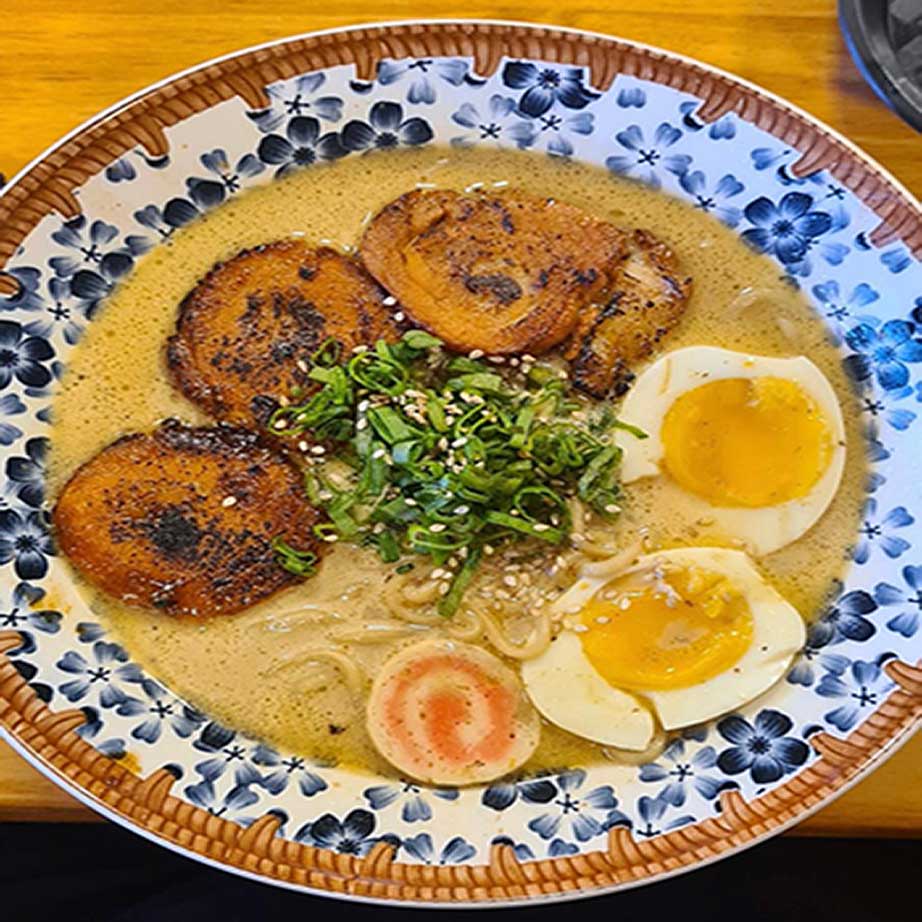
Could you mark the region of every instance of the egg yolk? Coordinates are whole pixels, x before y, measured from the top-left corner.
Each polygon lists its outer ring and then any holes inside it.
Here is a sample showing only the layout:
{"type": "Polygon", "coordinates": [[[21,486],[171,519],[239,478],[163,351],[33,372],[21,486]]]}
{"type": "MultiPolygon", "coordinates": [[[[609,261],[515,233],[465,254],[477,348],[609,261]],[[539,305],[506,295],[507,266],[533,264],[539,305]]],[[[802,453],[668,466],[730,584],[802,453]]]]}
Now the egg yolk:
{"type": "Polygon", "coordinates": [[[704,384],[677,397],[665,416],[661,430],[665,471],[684,489],[718,506],[755,507],[772,506],[805,496],[819,480],[831,460],[832,440],[828,424],[816,403],[795,381],[774,377],[723,379],[704,384]]]}
{"type": "Polygon", "coordinates": [[[585,655],[598,673],[612,686],[631,690],[662,690],[692,686],[732,669],[750,646],[753,630],[752,616],[745,598],[722,574],[692,568],[667,571],[660,569],[625,576],[604,586],[582,610],[577,628],[585,655]]]}

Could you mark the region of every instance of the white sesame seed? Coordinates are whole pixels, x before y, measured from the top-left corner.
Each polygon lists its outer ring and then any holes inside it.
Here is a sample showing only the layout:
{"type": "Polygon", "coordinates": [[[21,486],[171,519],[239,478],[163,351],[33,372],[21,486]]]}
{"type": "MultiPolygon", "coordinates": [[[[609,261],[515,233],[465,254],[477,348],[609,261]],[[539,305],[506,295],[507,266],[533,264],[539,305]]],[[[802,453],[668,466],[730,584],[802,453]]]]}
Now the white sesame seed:
{"type": "Polygon", "coordinates": [[[387,454],[386,449],[380,448],[374,451],[371,456],[373,460],[381,459],[387,454]]]}
{"type": "Polygon", "coordinates": [[[501,180],[499,181],[494,181],[492,184],[494,188],[501,188],[505,187],[509,185],[509,181],[505,180],[501,180]]]}
{"type": "Polygon", "coordinates": [[[406,497],[403,502],[408,506],[417,506],[418,502],[411,497],[406,497]]]}
{"type": "Polygon", "coordinates": [[[621,511],[621,507],[613,503],[609,503],[604,508],[605,512],[609,514],[615,514],[621,511]]]}
{"type": "Polygon", "coordinates": [[[301,452],[307,452],[310,446],[307,441],[303,440],[298,442],[298,447],[301,452]]]}
{"type": "Polygon", "coordinates": [[[368,420],[365,418],[360,418],[356,424],[356,431],[362,431],[368,427],[368,420]]]}
{"type": "Polygon", "coordinates": [[[228,508],[236,505],[238,501],[236,497],[231,494],[223,499],[221,503],[222,507],[228,508]]]}
{"type": "Polygon", "coordinates": [[[439,594],[443,596],[448,594],[450,590],[450,583],[446,582],[440,583],[440,585],[438,590],[439,594]]]}
{"type": "Polygon", "coordinates": [[[328,543],[335,543],[338,539],[338,535],[332,534],[323,536],[323,540],[328,543]]]}
{"type": "Polygon", "coordinates": [[[327,491],[323,491],[318,494],[318,498],[322,501],[326,502],[333,499],[333,494],[327,491]]]}
{"type": "Polygon", "coordinates": [[[518,585],[518,581],[515,576],[510,574],[503,577],[503,582],[507,587],[513,588],[518,585]]]}
{"type": "Polygon", "coordinates": [[[544,532],[550,530],[551,526],[547,524],[543,523],[536,523],[533,527],[535,532],[544,532]]]}
{"type": "Polygon", "coordinates": [[[433,533],[439,533],[445,531],[447,527],[444,523],[434,523],[429,526],[429,531],[433,533]]]}
{"type": "Polygon", "coordinates": [[[470,507],[466,505],[460,505],[455,507],[453,511],[455,515],[465,515],[470,511],[470,507]]]}
{"type": "Polygon", "coordinates": [[[483,182],[474,182],[467,186],[464,191],[467,193],[473,192],[483,188],[484,184],[483,182]]]}
{"type": "Polygon", "coordinates": [[[489,544],[485,544],[483,548],[484,553],[488,556],[492,556],[495,552],[495,548],[489,544]]]}
{"type": "Polygon", "coordinates": [[[353,347],[352,352],[357,354],[366,352],[368,350],[368,346],[365,344],[360,344],[353,347]]]}
{"type": "Polygon", "coordinates": [[[610,618],[606,616],[599,616],[595,618],[596,623],[604,625],[610,623],[610,618]]]}
{"type": "Polygon", "coordinates": [[[394,320],[399,323],[405,321],[405,313],[401,311],[394,313],[394,320]]]}
{"type": "Polygon", "coordinates": [[[417,182],[414,187],[421,190],[432,189],[436,188],[436,184],[429,182],[417,182]]]}
{"type": "Polygon", "coordinates": [[[321,445],[315,445],[310,448],[311,453],[318,456],[326,454],[326,448],[321,445]]]}
{"type": "Polygon", "coordinates": [[[436,568],[430,573],[429,578],[432,580],[439,580],[449,576],[450,574],[445,570],[441,568],[436,568]]]}
{"type": "Polygon", "coordinates": [[[382,299],[382,304],[389,307],[397,305],[397,298],[391,295],[389,295],[382,299]]]}
{"type": "Polygon", "coordinates": [[[488,356],[487,361],[493,364],[501,365],[506,363],[506,357],[499,355],[494,356],[488,356]]]}
{"type": "Polygon", "coordinates": [[[468,357],[473,360],[483,357],[485,353],[482,349],[473,349],[468,353],[468,357]]]}
{"type": "Polygon", "coordinates": [[[464,446],[468,441],[468,437],[463,436],[456,439],[450,443],[452,448],[459,448],[464,446]]]}
{"type": "Polygon", "coordinates": [[[274,424],[274,428],[278,430],[282,430],[286,428],[288,424],[286,419],[278,419],[274,424]]]}
{"type": "Polygon", "coordinates": [[[572,631],[576,633],[583,633],[589,630],[587,626],[582,624],[577,624],[573,626],[572,631]]]}

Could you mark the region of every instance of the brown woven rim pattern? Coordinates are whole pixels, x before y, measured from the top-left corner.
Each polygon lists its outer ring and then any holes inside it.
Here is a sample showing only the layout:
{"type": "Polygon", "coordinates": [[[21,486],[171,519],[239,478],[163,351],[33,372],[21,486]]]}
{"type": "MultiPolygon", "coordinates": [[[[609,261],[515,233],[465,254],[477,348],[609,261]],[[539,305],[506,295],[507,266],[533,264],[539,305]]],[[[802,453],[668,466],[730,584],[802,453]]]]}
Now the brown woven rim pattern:
{"type": "MultiPolygon", "coordinates": [[[[436,56],[471,56],[477,74],[491,76],[505,57],[536,59],[587,67],[592,85],[601,90],[608,89],[618,74],[635,76],[690,93],[704,100],[697,114],[707,122],[732,112],[772,134],[801,153],[791,171],[802,176],[824,168],[877,214],[881,221],[869,238],[878,247],[901,239],[915,256],[922,258],[922,212],[894,183],[847,145],[783,103],[702,66],[604,36],[501,23],[447,22],[370,27],[303,37],[250,51],[203,67],[152,90],[107,117],[92,124],[34,165],[0,200],[0,270],[34,226],[49,213],[72,219],[81,213],[75,190],[126,152],[140,145],[153,157],[169,152],[166,130],[189,117],[238,95],[251,110],[269,107],[266,85],[306,72],[342,64],[354,64],[358,79],[373,80],[379,59],[436,56]]],[[[17,281],[0,271],[0,295],[16,292],[17,281]]]]}
{"type": "Polygon", "coordinates": [[[521,863],[510,845],[494,844],[486,865],[434,866],[394,861],[394,846],[380,842],[364,857],[345,855],[288,840],[277,835],[282,820],[270,811],[246,828],[216,816],[169,793],[180,775],[168,765],[142,779],[92,747],[75,732],[86,720],[81,710],[52,711],[42,703],[6,654],[23,644],[22,635],[15,631],[0,632],[0,721],[32,755],[110,810],[155,835],[200,856],[276,880],[321,890],[380,899],[449,902],[505,900],[598,889],[638,881],[714,858],[784,826],[843,787],[922,716],[922,662],[914,667],[894,659],[885,668],[898,687],[880,707],[844,740],[821,731],[810,738],[818,757],[789,781],[749,803],[735,790],[720,794],[720,815],[649,839],[637,840],[627,828],[612,828],[604,851],[521,863]]]}
{"type": "MultiPolygon", "coordinates": [[[[167,765],[144,779],[100,753],[75,733],[85,719],[80,710],[52,711],[42,703],[5,654],[22,644],[17,631],[0,632],[0,721],[27,750],[62,779],[130,823],[195,854],[266,877],[320,890],[384,899],[446,902],[509,899],[592,890],[644,879],[713,858],[790,823],[847,784],[922,716],[922,667],[893,661],[885,667],[899,687],[871,716],[844,740],[822,732],[810,738],[818,758],[788,782],[749,803],[737,792],[723,792],[718,816],[650,839],[638,840],[624,827],[610,830],[606,849],[579,855],[520,863],[510,845],[494,845],[487,865],[436,867],[394,861],[394,847],[380,842],[362,859],[304,845],[277,836],[281,819],[269,812],[247,829],[215,816],[170,794],[179,773],[167,765]]],[[[450,22],[363,28],[304,37],[251,51],[195,70],[149,92],[89,126],[39,161],[0,198],[0,295],[16,293],[17,281],[1,271],[39,220],[54,212],[67,219],[81,214],[76,189],[137,145],[155,157],[169,152],[168,128],[237,95],[253,110],[269,107],[265,85],[328,66],[354,63],[358,79],[373,79],[379,59],[446,55],[472,57],[479,76],[493,75],[503,57],[528,58],[587,67],[594,87],[605,91],[619,73],[655,81],[702,98],[698,116],[709,122],[731,112],[773,134],[801,155],[791,169],[799,176],[824,168],[881,218],[870,240],[879,247],[901,239],[915,256],[922,257],[922,212],[893,182],[848,146],[781,102],[694,63],[604,37],[519,25],[450,22]]]]}

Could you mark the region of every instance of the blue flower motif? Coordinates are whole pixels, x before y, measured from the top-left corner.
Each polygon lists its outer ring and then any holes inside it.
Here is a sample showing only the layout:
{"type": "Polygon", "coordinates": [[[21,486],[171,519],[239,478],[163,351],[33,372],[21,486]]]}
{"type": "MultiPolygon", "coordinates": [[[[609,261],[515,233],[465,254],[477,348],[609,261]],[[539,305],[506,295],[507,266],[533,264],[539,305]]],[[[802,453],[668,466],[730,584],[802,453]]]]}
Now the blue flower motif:
{"type": "Polygon", "coordinates": [[[904,566],[901,573],[908,590],[897,587],[885,582],[878,583],[874,589],[874,598],[880,606],[899,606],[903,609],[886,622],[887,628],[907,638],[914,636],[918,630],[922,608],[922,566],[904,566]]]}
{"type": "Polygon", "coordinates": [[[10,445],[23,435],[22,430],[7,421],[10,416],[19,415],[26,412],[26,406],[16,394],[11,393],[0,397],[0,420],[4,420],[0,425],[0,445],[6,446],[10,445]]]}
{"type": "Polygon", "coordinates": [[[590,113],[581,112],[571,115],[561,115],[554,113],[547,113],[532,120],[535,132],[533,143],[537,143],[543,139],[547,142],[545,146],[548,153],[554,156],[570,157],[574,151],[573,143],[567,135],[572,134],[584,136],[591,134],[594,129],[594,116],[590,113]]]}
{"type": "Polygon", "coordinates": [[[0,612],[0,629],[10,629],[17,630],[22,626],[28,625],[35,630],[48,634],[58,633],[63,616],[60,611],[49,609],[41,609],[34,607],[45,595],[44,589],[25,583],[17,583],[12,594],[12,607],[7,611],[0,612]]]}
{"type": "Polygon", "coordinates": [[[451,116],[452,122],[470,130],[468,134],[452,138],[450,143],[455,146],[468,146],[477,142],[494,141],[498,143],[509,141],[513,143],[520,149],[528,148],[535,142],[537,132],[531,121],[517,115],[513,99],[494,93],[490,98],[486,109],[482,112],[470,102],[465,102],[451,116]]]}
{"type": "Polygon", "coordinates": [[[640,86],[629,86],[621,89],[616,98],[617,105],[622,108],[642,108],[646,103],[647,99],[645,91],[640,86]]]}
{"type": "Polygon", "coordinates": [[[552,839],[563,826],[580,842],[585,842],[601,834],[611,826],[615,820],[624,816],[617,810],[618,802],[610,785],[600,786],[582,794],[576,793],[586,780],[586,772],[581,770],[570,770],[555,776],[556,798],[547,804],[553,812],[543,813],[528,822],[528,828],[546,840],[552,839]]]}
{"type": "Polygon", "coordinates": [[[0,510],[0,565],[13,561],[16,574],[20,580],[30,580],[41,579],[46,575],[48,568],[47,558],[55,555],[55,550],[45,514],[39,510],[20,511],[11,508],[0,510]]]}
{"type": "Polygon", "coordinates": [[[52,382],[52,373],[46,365],[54,358],[55,352],[48,340],[42,337],[30,335],[22,325],[13,321],[0,321],[0,389],[6,389],[14,379],[29,389],[42,389],[52,382]]]}
{"type": "Polygon", "coordinates": [[[890,320],[878,327],[879,321],[873,318],[865,318],[865,322],[860,323],[845,334],[845,340],[854,353],[844,359],[845,370],[853,380],[860,383],[868,381],[873,375],[885,390],[901,389],[907,385],[910,377],[907,364],[922,362],[922,340],[914,337],[915,327],[910,321],[890,320]]]}
{"type": "Polygon", "coordinates": [[[907,250],[901,246],[897,248],[885,251],[880,256],[880,262],[892,273],[897,274],[903,271],[911,265],[912,260],[907,250]]]}
{"type": "Polygon", "coordinates": [[[247,115],[263,133],[273,132],[281,126],[288,117],[310,115],[325,121],[336,122],[342,117],[343,101],[340,97],[329,95],[313,97],[327,79],[323,73],[313,73],[299,76],[293,86],[276,84],[269,86],[266,91],[271,103],[270,108],[262,110],[248,112],[247,115]]]}
{"type": "Polygon", "coordinates": [[[890,510],[882,517],[878,516],[878,503],[874,497],[868,499],[865,506],[863,523],[859,531],[862,536],[856,545],[853,554],[853,559],[860,564],[866,563],[870,557],[873,545],[879,546],[889,558],[896,559],[911,547],[910,542],[900,536],[890,533],[896,529],[901,529],[913,524],[914,519],[904,506],[897,506],[890,510]]]}
{"type": "Polygon", "coordinates": [[[85,722],[75,731],[77,735],[86,740],[94,740],[93,745],[96,750],[112,759],[119,759],[124,758],[126,751],[126,745],[123,739],[118,738],[101,741],[94,741],[103,728],[104,724],[97,709],[92,707],[81,707],[81,711],[86,718],[85,722]]]}
{"type": "Polygon", "coordinates": [[[853,288],[851,293],[847,297],[843,296],[838,281],[830,280],[812,287],[813,296],[822,304],[823,311],[826,317],[842,324],[849,318],[865,321],[866,317],[860,312],[866,307],[880,299],[879,293],[866,283],[860,283],[853,288]]]}
{"type": "Polygon", "coordinates": [[[39,291],[41,284],[41,271],[33,267],[9,267],[3,271],[17,282],[17,290],[11,295],[0,295],[0,311],[36,311],[41,309],[43,305],[43,299],[39,291]]]}
{"type": "Polygon", "coordinates": [[[187,739],[206,721],[205,715],[174,697],[169,695],[164,688],[151,679],[144,679],[139,683],[150,701],[143,702],[136,712],[150,715],[131,730],[131,737],[152,745],[160,739],[164,726],[168,727],[178,738],[187,739]]]}
{"type": "Polygon", "coordinates": [[[471,859],[476,855],[476,849],[462,837],[456,836],[450,839],[441,850],[436,860],[432,837],[427,833],[421,833],[415,836],[404,838],[401,842],[401,846],[415,861],[429,865],[435,863],[442,865],[462,863],[471,859]]]}
{"type": "MultiPolygon", "coordinates": [[[[296,833],[295,840],[335,851],[342,854],[365,855],[381,837],[376,838],[372,837],[376,824],[375,816],[369,811],[362,809],[353,809],[341,820],[332,814],[325,814],[314,821],[306,824],[296,833]]],[[[394,837],[387,837],[388,841],[394,837]]]]}
{"type": "Polygon", "coordinates": [[[436,100],[436,88],[433,78],[447,82],[456,88],[466,82],[478,85],[484,82],[469,76],[469,63],[459,59],[446,60],[418,59],[410,61],[400,61],[384,60],[378,63],[377,80],[381,86],[389,86],[409,77],[409,84],[406,96],[408,102],[414,104],[433,104],[436,100]]]}
{"type": "Polygon", "coordinates": [[[836,667],[828,670],[816,687],[817,694],[823,697],[834,698],[847,698],[848,702],[825,714],[824,719],[841,731],[845,732],[855,726],[864,708],[875,709],[894,686],[878,664],[872,662],[854,661],[849,669],[840,664],[836,667]]]}
{"type": "Polygon", "coordinates": [[[365,151],[375,149],[391,149],[402,145],[409,146],[419,146],[432,140],[433,132],[430,124],[420,117],[404,118],[402,105],[394,102],[380,101],[372,106],[369,112],[368,121],[354,120],[348,122],[343,128],[341,134],[341,142],[346,151],[365,151]]]}
{"type": "MultiPolygon", "coordinates": [[[[135,179],[137,175],[137,171],[128,157],[122,157],[107,167],[104,174],[107,181],[116,184],[122,182],[129,182],[135,179]]],[[[148,167],[159,170],[163,169],[169,165],[170,159],[168,155],[163,155],[151,158],[142,148],[134,151],[137,157],[145,162],[148,167]]]]}
{"type": "Polygon", "coordinates": [[[913,388],[908,385],[902,388],[885,391],[881,395],[866,393],[861,399],[861,410],[871,418],[872,424],[881,419],[897,431],[906,431],[916,418],[917,413],[896,404],[915,394],[913,388]]]}
{"type": "Polygon", "coordinates": [[[713,140],[728,140],[734,138],[736,134],[736,127],[732,115],[726,115],[713,122],[709,126],[695,115],[699,105],[698,101],[689,101],[680,104],[679,108],[684,126],[691,131],[696,132],[708,127],[707,135],[713,140]]]}
{"type": "Polygon", "coordinates": [[[320,122],[312,116],[297,116],[288,122],[284,137],[278,134],[268,134],[260,142],[257,149],[258,156],[264,162],[278,167],[275,173],[275,177],[281,177],[298,168],[308,166],[319,161],[330,161],[343,157],[347,152],[336,133],[332,131],[322,135],[320,122]]]}
{"type": "Polygon", "coordinates": [[[242,180],[258,175],[265,169],[263,164],[254,154],[244,154],[232,168],[223,149],[218,148],[201,155],[200,162],[215,178],[189,177],[186,182],[191,197],[204,209],[213,207],[224,201],[227,196],[240,190],[242,180]]]}
{"type": "MultiPolygon", "coordinates": [[[[694,817],[690,815],[682,815],[671,819],[664,823],[660,823],[670,806],[670,802],[660,796],[655,797],[641,796],[637,802],[637,811],[642,822],[632,826],[635,835],[645,838],[651,838],[694,821],[694,817]]],[[[611,824],[631,826],[630,821],[611,824]]]]}
{"type": "Polygon", "coordinates": [[[329,788],[327,781],[313,770],[302,756],[290,756],[284,759],[273,749],[264,745],[258,745],[251,759],[256,765],[272,767],[272,771],[262,777],[261,784],[271,795],[278,795],[287,789],[290,782],[296,778],[301,794],[309,798],[329,788]]]}
{"type": "Polygon", "coordinates": [[[686,799],[686,787],[689,781],[696,791],[708,800],[713,799],[723,788],[726,783],[722,779],[703,773],[717,765],[717,754],[711,745],[698,749],[690,759],[685,759],[685,741],[680,738],[671,742],[663,752],[663,758],[668,764],[664,765],[657,762],[648,763],[641,766],[639,775],[641,782],[667,782],[657,796],[674,806],[682,806],[686,799]]]}
{"type": "Polygon", "coordinates": [[[691,162],[691,157],[687,155],[671,154],[664,155],[662,152],[675,145],[683,134],[679,129],[666,122],[662,122],[656,129],[652,139],[648,142],[641,127],[635,123],[615,135],[615,140],[631,154],[625,155],[614,155],[607,158],[605,162],[608,169],[615,173],[642,181],[658,189],[661,184],[657,171],[658,165],[680,177],[687,172],[691,162]]]}
{"type": "Polygon", "coordinates": [[[591,102],[599,98],[600,94],[585,87],[583,70],[579,68],[564,68],[540,67],[530,62],[515,61],[506,63],[502,72],[502,80],[505,85],[513,89],[525,91],[517,102],[520,113],[530,117],[538,117],[549,111],[556,102],[569,109],[583,109],[591,102]]]}
{"type": "Polygon", "coordinates": [[[45,463],[49,441],[46,437],[35,437],[25,441],[25,457],[17,456],[9,457],[6,463],[7,489],[26,505],[37,509],[42,506],[44,499],[44,487],[45,463]]]}
{"type": "Polygon", "coordinates": [[[74,345],[83,333],[84,326],[75,316],[75,311],[80,312],[84,311],[86,304],[78,299],[72,304],[74,298],[71,288],[71,280],[53,275],[48,278],[46,286],[47,296],[42,305],[45,313],[49,319],[36,319],[26,325],[25,329],[28,334],[50,339],[56,328],[61,329],[65,342],[69,345],[74,345]]]}
{"type": "Polygon", "coordinates": [[[502,811],[508,808],[519,799],[527,803],[549,803],[557,794],[557,787],[554,781],[548,777],[540,777],[513,782],[505,781],[496,782],[488,786],[482,795],[481,800],[483,805],[497,811],[502,811]]]}
{"type": "Polygon", "coordinates": [[[853,590],[842,594],[842,584],[838,583],[839,593],[825,608],[818,619],[808,629],[808,644],[817,649],[845,641],[864,642],[874,635],[876,630],[873,624],[866,616],[874,612],[878,606],[873,597],[865,590],[853,590]]]}
{"type": "Polygon", "coordinates": [[[814,200],[811,196],[801,192],[789,192],[783,196],[777,205],[766,197],[760,197],[749,203],[744,210],[745,217],[754,227],[742,232],[742,239],[759,252],[776,256],[784,265],[798,264],[806,257],[808,249],[817,238],[829,231],[834,223],[829,213],[811,210],[814,200]]]}
{"type": "MultiPolygon", "coordinates": [[[[431,820],[433,811],[422,794],[421,787],[411,782],[406,782],[401,785],[381,785],[368,788],[362,793],[372,810],[380,810],[402,799],[401,819],[407,823],[431,820]]],[[[440,799],[451,801],[456,800],[460,793],[455,789],[428,789],[431,794],[440,799]]]]}
{"type": "Polygon", "coordinates": [[[744,189],[744,185],[731,174],[726,174],[710,188],[702,171],[695,171],[682,174],[679,180],[681,186],[694,200],[694,207],[709,213],[714,213],[719,220],[731,227],[736,227],[741,219],[742,213],[740,209],[727,203],[728,200],[740,194],[744,189]]]}
{"type": "Polygon", "coordinates": [[[233,814],[250,806],[259,800],[259,795],[252,789],[252,785],[258,781],[258,777],[249,767],[240,767],[235,774],[234,783],[224,795],[219,799],[213,779],[207,779],[184,788],[184,793],[192,803],[216,816],[222,816],[228,813],[233,814]]]}
{"type": "Polygon", "coordinates": [[[92,645],[92,662],[81,653],[73,650],[65,652],[55,665],[59,670],[76,677],[60,685],[59,690],[71,703],[83,700],[93,687],[98,687],[100,705],[104,708],[118,708],[126,704],[130,712],[138,705],[144,705],[140,700],[127,694],[118,682],[137,683],[142,677],[137,666],[129,662],[128,654],[119,644],[99,640],[92,645]]]}
{"type": "Polygon", "coordinates": [[[774,782],[805,763],[809,755],[809,749],[802,740],[787,736],[794,725],[790,718],[777,710],[763,709],[755,716],[754,725],[739,715],[731,715],[720,720],[717,725],[718,733],[734,746],[721,752],[717,761],[719,769],[730,776],[749,771],[753,781],[759,784],[774,782]]]}

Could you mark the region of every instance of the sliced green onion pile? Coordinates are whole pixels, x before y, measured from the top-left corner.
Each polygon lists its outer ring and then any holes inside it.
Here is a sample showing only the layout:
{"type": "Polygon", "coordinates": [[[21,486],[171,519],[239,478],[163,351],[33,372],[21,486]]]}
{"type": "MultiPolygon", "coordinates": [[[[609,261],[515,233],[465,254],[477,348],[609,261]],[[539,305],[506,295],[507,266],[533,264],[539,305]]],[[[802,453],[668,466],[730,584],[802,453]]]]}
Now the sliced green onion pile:
{"type": "MultiPolygon", "coordinates": [[[[607,405],[592,405],[572,393],[561,371],[528,358],[495,362],[443,352],[439,339],[415,329],[394,344],[379,340],[373,347],[344,357],[334,343],[325,343],[312,358],[309,377],[317,386],[302,403],[278,408],[268,423],[272,434],[324,446],[307,454],[306,488],[311,501],[325,510],[328,520],[316,527],[317,536],[326,541],[344,540],[374,547],[383,561],[393,563],[412,553],[428,556],[436,567],[446,567],[454,575],[438,606],[441,615],[452,616],[483,557],[505,543],[524,539],[558,546],[567,540],[571,526],[566,500],[575,496],[607,520],[618,514],[620,451],[611,436],[620,427],[642,438],[644,433],[619,423],[607,405]]],[[[310,572],[314,562],[285,544],[279,543],[279,563],[302,576],[310,572]]]]}

